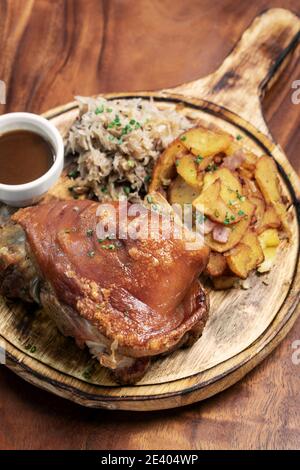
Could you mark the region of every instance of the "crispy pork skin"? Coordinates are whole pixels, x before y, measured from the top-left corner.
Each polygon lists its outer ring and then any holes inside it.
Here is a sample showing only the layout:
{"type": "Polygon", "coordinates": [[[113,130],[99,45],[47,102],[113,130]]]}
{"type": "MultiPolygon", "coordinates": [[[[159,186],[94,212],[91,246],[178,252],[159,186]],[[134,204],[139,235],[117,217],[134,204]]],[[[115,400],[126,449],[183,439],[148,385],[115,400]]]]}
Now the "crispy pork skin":
{"type": "MultiPolygon", "coordinates": [[[[202,244],[191,250],[186,250],[186,241],[175,237],[163,238],[159,224],[151,226],[152,236],[122,239],[115,236],[99,240],[96,227],[99,220],[97,212],[101,204],[90,201],[58,201],[18,211],[12,218],[16,225],[6,227],[1,231],[11,230],[24,231],[26,235],[26,249],[23,241],[23,257],[28,264],[30,275],[24,277],[24,268],[21,274],[25,280],[27,294],[30,293],[30,279],[39,279],[39,300],[64,334],[74,337],[79,346],[87,345],[93,355],[97,357],[102,365],[115,371],[115,378],[122,383],[133,383],[143,375],[150,363],[150,357],[169,352],[177,347],[194,342],[201,334],[208,316],[208,305],[207,298],[198,280],[198,276],[206,266],[209,250],[202,244]]],[[[2,266],[2,292],[6,295],[21,297],[18,292],[9,291],[9,283],[3,281],[8,268],[2,257],[4,235],[0,235],[0,262],[2,266]]],[[[139,220],[140,234],[149,223],[148,210],[139,220]]],[[[19,257],[15,258],[15,264],[10,259],[10,269],[18,272],[22,264],[19,257]]],[[[116,220],[117,229],[124,223],[120,220],[116,220]]],[[[118,210],[118,202],[113,207],[118,210]]],[[[136,221],[133,216],[129,221],[136,221]]]]}

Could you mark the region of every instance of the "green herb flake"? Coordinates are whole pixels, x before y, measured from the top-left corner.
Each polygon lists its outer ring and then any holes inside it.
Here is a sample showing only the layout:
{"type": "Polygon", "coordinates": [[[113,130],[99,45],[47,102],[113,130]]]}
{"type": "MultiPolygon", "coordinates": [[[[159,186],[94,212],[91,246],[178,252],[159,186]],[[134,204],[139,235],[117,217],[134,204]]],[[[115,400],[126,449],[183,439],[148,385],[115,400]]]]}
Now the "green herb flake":
{"type": "Polygon", "coordinates": [[[106,108],[106,112],[110,113],[114,110],[112,108],[106,108]]]}
{"type": "Polygon", "coordinates": [[[239,216],[244,216],[245,214],[246,213],[242,210],[239,210],[238,213],[239,216]]]}
{"type": "Polygon", "coordinates": [[[95,255],[95,251],[91,250],[92,251],[88,251],[87,255],[89,256],[87,257],[93,258],[95,255]]]}
{"type": "Polygon", "coordinates": [[[135,119],[131,119],[129,122],[130,126],[131,125],[137,124],[136,123],[135,119]]]}
{"type": "Polygon", "coordinates": [[[200,155],[199,155],[195,158],[195,162],[198,164],[199,164],[203,161],[204,157],[203,157],[200,155]]]}
{"type": "Polygon", "coordinates": [[[104,107],[102,106],[98,107],[97,107],[95,111],[96,116],[97,115],[103,113],[104,109],[104,107]]]}
{"type": "Polygon", "coordinates": [[[215,163],[213,164],[209,164],[206,169],[205,171],[208,172],[213,172],[217,170],[218,168],[218,167],[215,163]]]}
{"type": "Polygon", "coordinates": [[[34,354],[35,353],[37,349],[36,346],[32,346],[30,349],[30,353],[34,354]]]}
{"type": "Polygon", "coordinates": [[[181,141],[186,141],[187,137],[185,135],[181,137],[180,138],[181,141]]]}
{"type": "Polygon", "coordinates": [[[79,176],[79,172],[76,170],[72,170],[74,171],[70,171],[68,174],[68,177],[74,179],[78,177],[79,176]]]}
{"type": "Polygon", "coordinates": [[[114,244],[110,244],[109,246],[108,244],[108,249],[112,251],[114,251],[116,248],[114,244]]]}
{"type": "Polygon", "coordinates": [[[151,176],[150,175],[146,175],[144,179],[144,182],[147,183],[151,182],[151,176]]]}
{"type": "Polygon", "coordinates": [[[89,237],[92,237],[94,232],[93,229],[89,229],[86,231],[86,235],[89,237]]]}
{"type": "Polygon", "coordinates": [[[239,134],[236,136],[236,140],[240,141],[241,140],[243,139],[243,136],[239,134]]]}
{"type": "Polygon", "coordinates": [[[148,195],[147,196],[147,202],[150,204],[152,204],[153,200],[152,196],[148,195]]]}
{"type": "Polygon", "coordinates": [[[129,195],[131,190],[129,186],[124,186],[123,188],[123,192],[124,191],[126,195],[129,195]]]}
{"type": "Polygon", "coordinates": [[[107,193],[108,192],[108,188],[105,186],[101,188],[101,192],[103,193],[107,193]]]}
{"type": "Polygon", "coordinates": [[[236,197],[242,202],[244,202],[246,198],[244,197],[246,196],[241,195],[237,189],[236,192],[236,197]]]}
{"type": "Polygon", "coordinates": [[[135,162],[132,160],[128,160],[128,162],[127,163],[130,168],[133,168],[135,166],[135,162]]]}

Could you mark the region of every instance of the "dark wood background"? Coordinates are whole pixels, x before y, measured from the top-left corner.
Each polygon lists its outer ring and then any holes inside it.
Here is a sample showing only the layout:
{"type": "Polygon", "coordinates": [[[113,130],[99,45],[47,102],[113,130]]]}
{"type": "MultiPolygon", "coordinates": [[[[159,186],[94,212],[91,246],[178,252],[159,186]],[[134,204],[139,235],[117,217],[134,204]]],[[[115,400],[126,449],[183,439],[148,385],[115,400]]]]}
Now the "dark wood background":
{"type": "MultiPolygon", "coordinates": [[[[0,105],[0,113],[25,110],[38,113],[71,100],[75,94],[89,95],[99,92],[157,89],[174,85],[206,75],[219,65],[254,17],[268,7],[283,6],[300,14],[299,0],[165,0],[0,0],[0,79],[7,83],[7,105],[0,105]]],[[[292,365],[292,342],[300,337],[300,317],[293,330],[273,354],[243,380],[230,389],[204,402],[176,410],[143,413],[119,412],[85,409],[30,386],[4,368],[0,368],[0,449],[242,449],[278,449],[300,448],[300,366],[292,365]]],[[[263,100],[263,109],[270,128],[300,175],[300,136],[299,127],[300,105],[292,105],[291,98],[293,80],[300,79],[299,53],[295,55],[290,67],[263,100]]]]}

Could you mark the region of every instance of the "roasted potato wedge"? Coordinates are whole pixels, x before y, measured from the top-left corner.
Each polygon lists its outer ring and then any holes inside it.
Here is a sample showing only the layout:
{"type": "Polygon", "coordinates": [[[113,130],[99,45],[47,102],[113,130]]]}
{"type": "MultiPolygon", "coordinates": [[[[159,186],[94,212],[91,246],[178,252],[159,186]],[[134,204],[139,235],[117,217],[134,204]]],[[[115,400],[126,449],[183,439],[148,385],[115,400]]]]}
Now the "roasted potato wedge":
{"type": "Polygon", "coordinates": [[[227,266],[226,258],[221,253],[211,252],[210,254],[208,263],[206,269],[206,274],[212,277],[217,277],[223,275],[226,270],[227,266]]]}
{"type": "Polygon", "coordinates": [[[201,213],[203,213],[207,216],[212,220],[218,223],[224,223],[225,220],[228,220],[228,223],[233,223],[235,220],[235,215],[228,207],[225,203],[220,194],[221,188],[221,182],[219,179],[215,181],[205,189],[203,189],[201,193],[193,202],[193,206],[201,213]]]}
{"type": "Polygon", "coordinates": [[[225,152],[231,143],[232,139],[230,135],[226,133],[222,132],[218,132],[208,129],[201,127],[197,127],[187,131],[181,135],[180,140],[187,149],[196,156],[200,156],[204,158],[217,154],[221,152],[225,152]]]}
{"type": "Polygon", "coordinates": [[[242,239],[241,242],[226,255],[226,260],[229,267],[232,272],[242,279],[246,279],[250,272],[263,262],[264,258],[264,254],[262,249],[258,238],[256,234],[253,230],[248,230],[242,239]]]}
{"type": "Polygon", "coordinates": [[[235,173],[226,168],[220,168],[217,170],[206,174],[203,181],[203,191],[207,189],[214,182],[219,178],[221,182],[220,196],[225,203],[228,208],[229,212],[233,214],[234,218],[230,219],[230,223],[235,223],[239,221],[244,215],[242,210],[241,203],[245,198],[243,195],[243,189],[237,176],[235,173]]]}
{"type": "Polygon", "coordinates": [[[246,279],[251,269],[252,269],[251,264],[251,255],[252,257],[251,249],[249,246],[241,242],[237,246],[232,249],[226,256],[227,263],[232,273],[236,274],[239,278],[246,279]]]}
{"type": "Polygon", "coordinates": [[[255,205],[255,210],[254,214],[255,218],[255,226],[256,230],[260,227],[264,218],[265,212],[265,202],[262,196],[257,196],[252,193],[252,194],[248,196],[249,201],[255,205]]]}
{"type": "Polygon", "coordinates": [[[197,165],[195,161],[195,157],[191,154],[186,154],[180,158],[176,158],[175,164],[176,164],[177,173],[186,181],[186,183],[194,188],[198,188],[201,184],[201,179],[198,181],[197,165]]]}
{"type": "Polygon", "coordinates": [[[245,215],[240,221],[235,224],[229,225],[230,233],[227,243],[221,243],[214,240],[212,233],[205,235],[205,241],[208,246],[213,250],[219,253],[223,253],[231,249],[239,243],[245,234],[250,224],[253,213],[254,213],[255,207],[251,202],[246,199],[246,200],[241,203],[245,215]]]}
{"type": "Polygon", "coordinates": [[[162,153],[157,162],[152,175],[151,183],[149,189],[149,193],[154,192],[166,185],[176,176],[176,169],[175,162],[176,158],[179,158],[188,153],[186,149],[178,139],[168,146],[167,149],[162,153]]]}
{"type": "Polygon", "coordinates": [[[174,179],[169,188],[168,195],[168,199],[171,204],[178,204],[182,205],[187,204],[191,204],[199,195],[201,189],[196,189],[188,185],[182,177],[178,175],[175,180],[174,179]]]}
{"type": "Polygon", "coordinates": [[[291,233],[287,217],[286,209],[282,201],[280,184],[276,165],[273,159],[267,156],[264,156],[258,159],[255,172],[255,178],[260,189],[267,203],[273,206],[289,239],[291,234],[291,233]]]}
{"type": "Polygon", "coordinates": [[[267,206],[262,218],[256,229],[257,233],[260,234],[266,230],[270,228],[279,228],[281,225],[281,221],[275,210],[276,209],[272,206],[267,206]]]}
{"type": "Polygon", "coordinates": [[[275,229],[268,229],[259,235],[259,241],[264,254],[264,260],[258,268],[258,272],[263,273],[270,271],[275,259],[276,255],[277,248],[280,244],[280,240],[278,235],[278,231],[275,229]]]}
{"type": "Polygon", "coordinates": [[[249,151],[244,151],[243,153],[245,158],[244,159],[241,166],[252,173],[255,171],[258,158],[255,154],[249,151]]]}

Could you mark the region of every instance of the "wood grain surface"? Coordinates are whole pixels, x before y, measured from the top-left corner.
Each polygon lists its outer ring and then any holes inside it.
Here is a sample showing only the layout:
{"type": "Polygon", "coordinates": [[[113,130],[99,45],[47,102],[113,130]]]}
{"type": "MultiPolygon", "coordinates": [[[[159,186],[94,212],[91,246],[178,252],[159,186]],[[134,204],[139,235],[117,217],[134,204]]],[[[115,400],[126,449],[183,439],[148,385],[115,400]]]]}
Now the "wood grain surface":
{"type": "MultiPolygon", "coordinates": [[[[0,79],[6,82],[8,90],[7,105],[1,107],[0,112],[22,110],[40,112],[70,100],[75,93],[88,94],[121,90],[154,89],[173,86],[209,73],[217,67],[252,19],[267,7],[283,5],[279,1],[257,1],[251,6],[244,0],[237,2],[226,0],[213,3],[206,1],[92,1],[6,1],[0,0],[0,37],[3,50],[0,60],[0,79]]],[[[299,384],[300,366],[292,365],[293,341],[300,338],[300,321],[275,353],[241,383],[216,397],[201,404],[170,412],[154,412],[142,414],[109,412],[83,409],[35,389],[4,370],[0,370],[0,413],[1,419],[0,448],[193,448],[298,448],[300,443],[299,420],[299,384]]],[[[267,121],[276,139],[284,148],[299,175],[300,167],[297,151],[300,142],[299,127],[300,105],[292,105],[292,81],[300,78],[299,58],[297,54],[285,74],[266,96],[263,107],[267,121]]],[[[283,7],[292,9],[299,14],[299,1],[285,1],[283,7]]]]}

